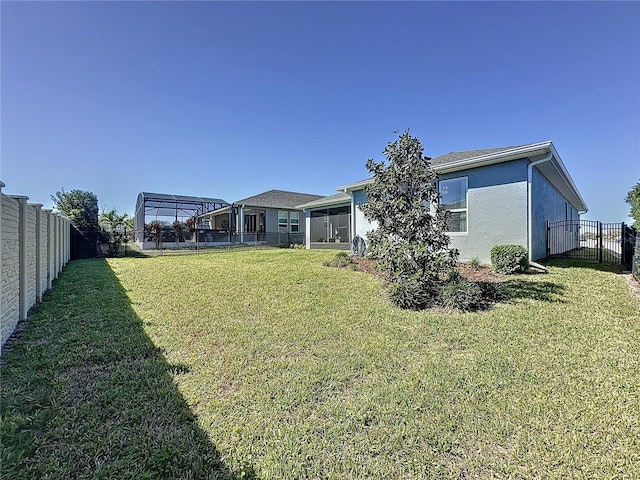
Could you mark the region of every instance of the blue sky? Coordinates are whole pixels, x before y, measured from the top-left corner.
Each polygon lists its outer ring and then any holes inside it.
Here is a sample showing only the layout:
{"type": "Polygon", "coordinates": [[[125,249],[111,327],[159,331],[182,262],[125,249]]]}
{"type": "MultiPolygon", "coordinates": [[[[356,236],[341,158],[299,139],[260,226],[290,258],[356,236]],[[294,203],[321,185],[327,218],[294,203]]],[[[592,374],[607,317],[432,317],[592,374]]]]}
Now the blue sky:
{"type": "Polygon", "coordinates": [[[100,206],[133,214],[137,192],[146,191],[217,197],[231,202],[272,188],[331,195],[335,187],[368,177],[364,164],[368,158],[381,159],[384,146],[407,127],[423,141],[426,155],[435,156],[455,151],[552,141],[591,210],[584,217],[614,222],[627,220],[626,194],[640,179],[640,2],[481,3],[395,2],[232,3],[222,2],[5,2],[1,3],[1,170],[4,192],[29,195],[31,201],[51,206],[50,195],[63,188],[90,190],[98,195],[100,206]]]}

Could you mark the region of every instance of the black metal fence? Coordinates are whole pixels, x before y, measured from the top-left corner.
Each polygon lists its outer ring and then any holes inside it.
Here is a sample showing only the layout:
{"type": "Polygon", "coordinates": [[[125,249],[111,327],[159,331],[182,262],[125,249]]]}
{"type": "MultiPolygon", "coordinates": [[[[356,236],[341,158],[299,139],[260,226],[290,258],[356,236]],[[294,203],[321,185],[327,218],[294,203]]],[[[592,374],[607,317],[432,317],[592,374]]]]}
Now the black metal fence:
{"type": "Polygon", "coordinates": [[[73,260],[78,259],[95,258],[99,252],[99,245],[101,240],[101,236],[100,232],[94,231],[83,231],[77,230],[72,224],[71,228],[70,243],[70,258],[73,260]]]}
{"type": "Polygon", "coordinates": [[[547,260],[554,258],[572,258],[603,263],[623,264],[631,270],[634,254],[634,247],[636,239],[636,233],[634,229],[623,223],[605,223],[589,220],[566,220],[547,223],[547,245],[546,254],[547,260]]]}

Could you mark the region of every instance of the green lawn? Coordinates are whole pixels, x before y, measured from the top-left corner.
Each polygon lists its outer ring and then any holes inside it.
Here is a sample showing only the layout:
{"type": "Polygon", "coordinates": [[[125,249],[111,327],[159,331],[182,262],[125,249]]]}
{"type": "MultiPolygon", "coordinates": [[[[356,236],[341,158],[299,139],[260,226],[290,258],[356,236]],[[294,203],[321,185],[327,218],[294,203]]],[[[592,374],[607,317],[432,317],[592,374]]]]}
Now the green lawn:
{"type": "Polygon", "coordinates": [[[321,265],[334,254],[291,249],[208,253],[199,255],[76,261],[69,263],[46,301],[34,310],[30,324],[2,366],[2,478],[34,479],[115,478],[368,478],[640,478],[640,300],[632,296],[624,278],[610,269],[576,263],[555,263],[548,274],[511,276],[503,286],[504,302],[481,313],[407,312],[392,307],[380,294],[380,280],[364,273],[321,265]]]}

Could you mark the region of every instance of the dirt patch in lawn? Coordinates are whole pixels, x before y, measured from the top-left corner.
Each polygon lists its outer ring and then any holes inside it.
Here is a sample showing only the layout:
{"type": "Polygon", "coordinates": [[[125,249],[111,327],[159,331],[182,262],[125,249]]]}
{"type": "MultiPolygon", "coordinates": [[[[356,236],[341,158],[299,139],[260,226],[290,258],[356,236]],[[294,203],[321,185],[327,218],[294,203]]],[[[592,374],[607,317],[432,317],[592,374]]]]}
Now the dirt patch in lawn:
{"type": "Polygon", "coordinates": [[[468,280],[479,282],[500,283],[506,280],[505,276],[497,273],[493,272],[491,268],[487,266],[472,266],[466,263],[458,263],[457,268],[461,275],[468,280]]]}
{"type": "Polygon", "coordinates": [[[378,262],[373,260],[362,257],[353,256],[351,259],[352,264],[356,266],[356,270],[370,274],[376,276],[380,278],[384,278],[384,272],[378,268],[378,262]]]}

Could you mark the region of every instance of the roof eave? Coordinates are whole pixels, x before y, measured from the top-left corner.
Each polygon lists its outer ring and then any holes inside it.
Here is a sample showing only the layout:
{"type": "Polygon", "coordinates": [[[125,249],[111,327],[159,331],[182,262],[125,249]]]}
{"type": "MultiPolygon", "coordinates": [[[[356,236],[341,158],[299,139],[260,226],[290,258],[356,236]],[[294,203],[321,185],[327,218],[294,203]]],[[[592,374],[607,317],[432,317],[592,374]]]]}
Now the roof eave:
{"type": "Polygon", "coordinates": [[[245,208],[256,208],[256,209],[260,208],[269,209],[292,210],[296,210],[300,209],[296,206],[269,205],[263,205],[247,203],[239,203],[235,202],[234,205],[239,206],[245,208]]]}
{"type": "Polygon", "coordinates": [[[588,210],[586,203],[579,191],[572,178],[561,159],[553,144],[550,142],[550,150],[553,155],[553,163],[565,183],[569,189],[575,196],[579,204],[575,206],[579,212],[586,213],[588,210]]]}
{"type": "MultiPolygon", "coordinates": [[[[448,173],[471,168],[494,164],[534,155],[538,152],[548,152],[552,144],[551,140],[539,143],[522,146],[511,149],[489,154],[474,157],[440,166],[432,164],[432,168],[439,173],[448,173]]],[[[374,180],[370,178],[338,187],[337,186],[336,191],[348,192],[360,189],[374,180]]]]}
{"type": "MultiPolygon", "coordinates": [[[[526,145],[490,154],[478,156],[452,163],[446,164],[440,167],[436,165],[432,167],[439,174],[448,173],[501,163],[522,158],[531,158],[541,155],[552,153],[552,161],[568,190],[575,198],[577,205],[574,205],[578,210],[583,212],[588,210],[586,203],[582,197],[551,141],[545,141],[537,143],[526,145]]],[[[361,189],[372,182],[373,178],[368,179],[337,187],[336,190],[346,193],[361,189]]]]}
{"type": "Polygon", "coordinates": [[[432,167],[439,173],[449,173],[457,171],[500,163],[521,158],[534,156],[538,154],[548,153],[552,146],[551,140],[539,143],[522,146],[511,149],[485,155],[478,156],[452,163],[446,164],[441,167],[437,165],[432,167]]]}
{"type": "Polygon", "coordinates": [[[348,193],[353,191],[358,190],[369,184],[373,182],[373,178],[370,178],[342,186],[336,187],[336,190],[343,193],[348,193]]]}
{"type": "Polygon", "coordinates": [[[304,210],[304,211],[315,208],[319,208],[329,206],[344,204],[350,203],[351,199],[347,198],[339,198],[321,202],[317,201],[309,202],[297,206],[296,209],[304,210]]]}

